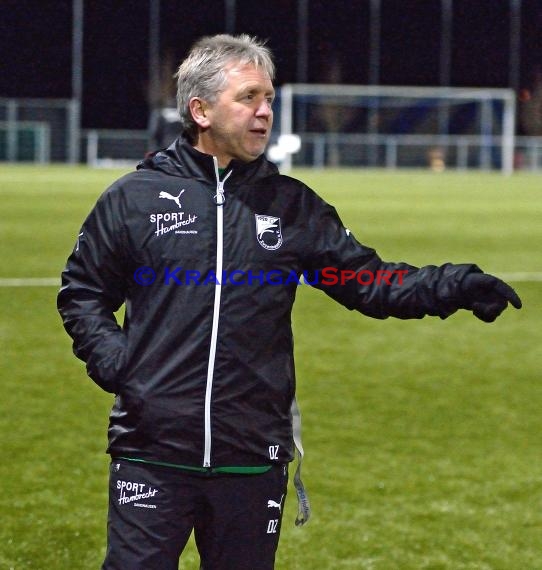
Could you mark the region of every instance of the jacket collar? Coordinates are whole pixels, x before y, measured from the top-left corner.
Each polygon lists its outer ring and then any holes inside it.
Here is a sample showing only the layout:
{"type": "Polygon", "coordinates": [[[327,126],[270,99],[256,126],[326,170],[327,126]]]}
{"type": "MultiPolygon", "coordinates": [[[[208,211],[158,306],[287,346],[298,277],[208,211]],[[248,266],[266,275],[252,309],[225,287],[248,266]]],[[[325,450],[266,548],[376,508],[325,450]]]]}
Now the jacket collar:
{"type": "MultiPolygon", "coordinates": [[[[213,156],[201,152],[193,147],[184,136],[177,139],[166,149],[154,153],[138,164],[137,169],[150,169],[163,171],[169,175],[191,177],[199,180],[216,184],[213,156]]],[[[248,163],[237,160],[231,160],[225,171],[232,171],[229,182],[241,181],[246,182],[267,177],[278,173],[278,168],[263,155],[248,163]]]]}

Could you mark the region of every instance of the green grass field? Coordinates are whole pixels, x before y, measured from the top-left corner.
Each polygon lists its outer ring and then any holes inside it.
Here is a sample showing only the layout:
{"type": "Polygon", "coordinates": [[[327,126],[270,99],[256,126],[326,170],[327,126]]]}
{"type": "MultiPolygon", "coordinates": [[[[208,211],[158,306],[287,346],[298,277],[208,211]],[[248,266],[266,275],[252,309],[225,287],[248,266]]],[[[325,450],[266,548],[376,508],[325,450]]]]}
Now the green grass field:
{"type": "MultiPolygon", "coordinates": [[[[525,303],[522,311],[509,310],[494,324],[486,324],[463,312],[445,320],[377,321],[349,312],[306,285],[300,289],[294,315],[299,402],[302,410],[306,458],[303,468],[314,516],[305,528],[294,528],[296,501],[292,487],[286,507],[277,570],[420,570],[527,570],[542,569],[542,381],[542,282],[524,280],[512,283],[525,303]]],[[[86,377],[83,364],[76,360],[55,308],[56,287],[0,287],[1,462],[0,569],[96,570],[104,555],[107,488],[106,430],[111,399],[86,377]]],[[[359,240],[376,248],[385,259],[419,264],[474,261],[489,273],[542,272],[542,178],[520,174],[507,178],[497,174],[351,171],[294,172],[332,203],[359,240]]],[[[58,277],[82,221],[99,194],[120,172],[61,167],[42,168],[1,166],[0,171],[0,278],[58,277]]],[[[198,569],[197,555],[192,542],[181,560],[181,569],[198,569]]]]}

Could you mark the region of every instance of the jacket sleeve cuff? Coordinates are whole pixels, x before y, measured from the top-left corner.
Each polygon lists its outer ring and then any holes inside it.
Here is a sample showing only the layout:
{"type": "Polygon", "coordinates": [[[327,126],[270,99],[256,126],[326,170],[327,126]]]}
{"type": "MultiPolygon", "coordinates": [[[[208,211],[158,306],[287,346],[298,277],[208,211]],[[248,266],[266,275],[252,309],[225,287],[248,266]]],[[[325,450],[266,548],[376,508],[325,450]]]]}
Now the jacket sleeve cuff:
{"type": "Polygon", "coordinates": [[[110,334],[105,342],[101,344],[92,352],[87,361],[86,366],[88,374],[97,385],[107,392],[118,394],[121,381],[121,377],[126,365],[127,356],[126,353],[126,341],[124,335],[121,333],[111,338],[110,334]]]}
{"type": "Polygon", "coordinates": [[[438,311],[438,315],[441,319],[445,319],[460,309],[466,308],[468,301],[462,289],[461,284],[467,275],[474,273],[481,273],[482,271],[476,264],[446,264],[440,267],[442,272],[438,281],[436,289],[436,296],[438,311]]]}

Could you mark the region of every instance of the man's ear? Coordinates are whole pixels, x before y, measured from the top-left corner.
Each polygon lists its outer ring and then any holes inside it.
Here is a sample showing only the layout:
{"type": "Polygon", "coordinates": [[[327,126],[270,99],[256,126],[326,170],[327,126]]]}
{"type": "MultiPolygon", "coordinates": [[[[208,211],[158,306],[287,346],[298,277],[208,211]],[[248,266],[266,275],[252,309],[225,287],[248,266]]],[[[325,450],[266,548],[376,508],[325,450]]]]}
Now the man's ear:
{"type": "Polygon", "coordinates": [[[193,119],[200,128],[206,128],[210,126],[210,122],[206,110],[208,107],[207,103],[203,99],[196,97],[192,97],[189,102],[189,108],[193,119]]]}

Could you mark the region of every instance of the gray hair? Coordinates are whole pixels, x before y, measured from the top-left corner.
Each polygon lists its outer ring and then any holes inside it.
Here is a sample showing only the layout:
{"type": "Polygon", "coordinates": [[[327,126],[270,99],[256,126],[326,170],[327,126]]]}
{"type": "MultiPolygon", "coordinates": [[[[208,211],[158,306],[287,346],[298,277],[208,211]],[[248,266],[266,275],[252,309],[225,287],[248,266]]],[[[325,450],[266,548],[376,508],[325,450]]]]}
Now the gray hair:
{"type": "Polygon", "coordinates": [[[181,64],[175,76],[177,80],[177,106],[181,121],[183,132],[193,144],[197,142],[198,134],[197,124],[193,120],[189,107],[189,100],[194,97],[199,97],[213,104],[224,89],[227,81],[226,69],[229,63],[251,64],[264,70],[272,81],[276,72],[271,51],[266,47],[264,42],[245,34],[235,36],[224,34],[200,38],[192,47],[188,55],[181,64]]]}

